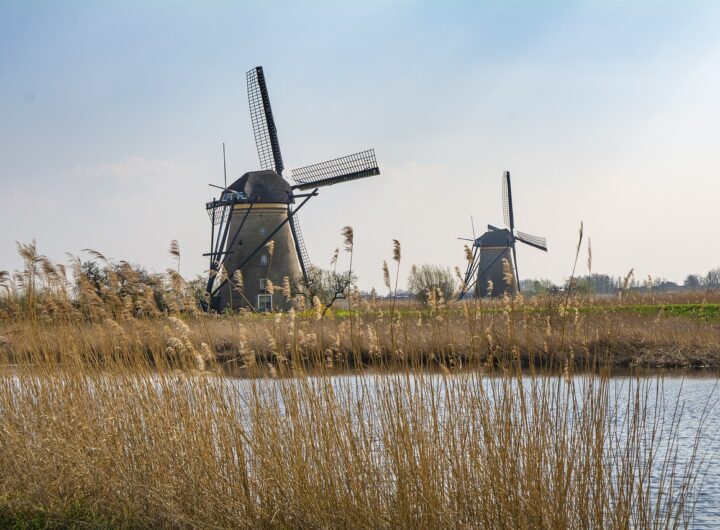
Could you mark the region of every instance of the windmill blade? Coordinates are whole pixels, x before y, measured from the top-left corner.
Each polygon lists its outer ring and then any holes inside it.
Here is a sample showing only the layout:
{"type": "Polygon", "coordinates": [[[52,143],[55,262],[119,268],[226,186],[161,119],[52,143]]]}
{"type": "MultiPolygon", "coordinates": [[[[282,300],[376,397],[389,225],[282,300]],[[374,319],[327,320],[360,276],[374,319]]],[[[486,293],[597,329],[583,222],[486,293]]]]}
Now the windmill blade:
{"type": "Polygon", "coordinates": [[[520,241],[526,244],[534,247],[539,249],[543,251],[547,251],[547,243],[546,238],[535,236],[525,233],[518,231],[515,238],[520,241]]]}
{"type": "Polygon", "coordinates": [[[516,250],[514,242],[513,241],[512,248],[512,253],[514,264],[514,279],[517,289],[518,292],[520,292],[520,284],[518,268],[517,261],[517,257],[516,250]]]}
{"type": "Polygon", "coordinates": [[[227,219],[233,205],[222,200],[215,200],[210,202],[206,203],[206,210],[213,226],[224,223],[227,219]]]}
{"type": "Polygon", "coordinates": [[[310,262],[308,253],[300,227],[299,220],[297,213],[293,212],[292,208],[288,205],[288,214],[290,221],[290,225],[294,240],[297,254],[299,259],[302,273],[305,278],[307,278],[307,272],[310,262]]]}
{"type": "Polygon", "coordinates": [[[326,186],[381,174],[380,173],[373,148],[340,158],[292,170],[292,178],[298,183],[292,188],[302,190],[326,186]]]}
{"type": "Polygon", "coordinates": [[[278,140],[277,132],[274,121],[262,66],[258,66],[247,72],[247,88],[251,120],[261,168],[265,170],[273,170],[281,175],[284,168],[278,140]]]}
{"type": "Polygon", "coordinates": [[[477,281],[477,277],[476,273],[479,265],[479,247],[474,244],[472,252],[472,260],[468,262],[461,291],[459,295],[459,299],[462,300],[465,296],[475,285],[477,281]]]}
{"type": "Polygon", "coordinates": [[[510,177],[510,171],[505,171],[503,175],[503,183],[502,192],[503,210],[505,225],[512,233],[514,229],[514,218],[510,177]]]}

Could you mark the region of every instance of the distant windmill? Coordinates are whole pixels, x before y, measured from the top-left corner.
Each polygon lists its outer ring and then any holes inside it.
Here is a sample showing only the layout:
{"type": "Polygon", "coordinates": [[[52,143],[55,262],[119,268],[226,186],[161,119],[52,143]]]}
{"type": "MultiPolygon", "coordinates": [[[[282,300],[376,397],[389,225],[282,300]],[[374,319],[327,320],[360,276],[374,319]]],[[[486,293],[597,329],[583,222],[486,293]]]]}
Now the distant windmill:
{"type": "Polygon", "coordinates": [[[218,311],[248,307],[262,311],[272,310],[287,305],[282,296],[268,289],[268,281],[279,286],[284,277],[294,280],[307,273],[310,263],[299,225],[297,213],[311,197],[316,196],[318,188],[380,174],[373,149],[340,158],[292,170],[293,185],[282,177],[284,167],[262,66],[247,71],[247,87],[251,119],[261,170],[247,172],[227,187],[213,186],[222,189],[221,196],[205,205],[211,220],[210,252],[205,255],[210,257],[210,273],[207,285],[211,309],[218,311]],[[295,194],[295,190],[313,190],[308,193],[295,194]],[[294,208],[295,200],[301,198],[302,202],[294,208]]]}
{"type": "Polygon", "coordinates": [[[488,231],[476,239],[468,240],[473,242],[472,257],[468,262],[461,298],[474,288],[475,296],[480,297],[494,297],[501,296],[507,292],[513,293],[519,290],[519,280],[515,242],[519,241],[543,251],[547,251],[546,239],[515,230],[515,226],[510,176],[510,172],[504,171],[502,182],[502,194],[505,229],[501,229],[488,224],[488,231]],[[503,260],[507,260],[509,266],[514,267],[512,284],[508,284],[505,278],[503,267],[503,260]],[[492,289],[488,289],[491,281],[492,289]]]}

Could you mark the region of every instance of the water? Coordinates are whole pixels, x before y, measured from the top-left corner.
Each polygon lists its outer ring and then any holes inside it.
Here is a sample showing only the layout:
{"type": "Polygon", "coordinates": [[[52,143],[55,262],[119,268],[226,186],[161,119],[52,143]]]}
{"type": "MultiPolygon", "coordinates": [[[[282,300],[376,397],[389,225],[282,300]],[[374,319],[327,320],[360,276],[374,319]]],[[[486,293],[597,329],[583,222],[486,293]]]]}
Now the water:
{"type": "Polygon", "coordinates": [[[715,529],[720,527],[720,415],[720,407],[717,403],[720,393],[718,387],[718,379],[701,377],[665,377],[663,381],[664,398],[668,401],[674,401],[677,397],[683,406],[677,420],[678,446],[678,460],[687,461],[693,449],[698,431],[701,427],[701,435],[697,442],[698,455],[705,460],[699,467],[703,475],[699,476],[697,502],[691,528],[704,529],[715,529]]]}
{"type": "MultiPolygon", "coordinates": [[[[640,386],[647,396],[648,420],[651,424],[657,414],[663,429],[660,442],[656,447],[660,451],[658,461],[664,461],[664,451],[669,445],[677,452],[672,456],[680,475],[694,454],[701,460],[693,465],[699,472],[694,496],[695,504],[690,527],[700,529],[720,528],[720,414],[720,391],[718,378],[688,374],[665,374],[661,376],[632,377],[616,375],[611,378],[607,390],[611,413],[616,415],[618,424],[622,424],[629,403],[633,402],[634,391],[640,386]],[[670,439],[666,437],[671,426],[674,437],[670,439]]],[[[387,374],[373,374],[365,371],[362,376],[350,375],[339,375],[327,377],[310,377],[305,380],[295,379],[264,379],[260,380],[223,378],[221,384],[226,384],[228,392],[237,395],[239,407],[243,408],[252,398],[253,386],[278,399],[278,405],[282,409],[283,388],[287,385],[296,385],[307,381],[317,390],[330,383],[338,397],[351,410],[353,401],[376,402],[387,385],[397,383],[407,398],[432,386],[435,403],[439,405],[437,413],[440,420],[446,412],[443,405],[448,389],[448,381],[466,384],[469,389],[481,385],[486,395],[491,396],[494,388],[507,379],[467,372],[448,376],[427,373],[417,376],[403,373],[387,374]],[[416,379],[422,379],[424,384],[418,385],[416,379]]],[[[513,382],[529,391],[539,381],[556,381],[575,389],[579,400],[583,399],[583,389],[590,385],[600,386],[599,380],[592,376],[575,376],[568,381],[553,376],[525,377],[513,382]]],[[[375,408],[367,406],[354,420],[375,425],[381,423],[373,417],[375,408]]],[[[658,480],[662,469],[655,469],[651,480],[658,480]]],[[[90,383],[90,388],[103,383],[104,379],[100,378],[90,383]]],[[[182,378],[186,385],[193,386],[193,379],[182,378]]],[[[14,379],[18,387],[24,383],[19,377],[14,379]]],[[[156,385],[161,392],[163,385],[159,378],[156,385]]],[[[247,421],[247,415],[239,411],[242,418],[247,421]]],[[[253,428],[247,423],[248,430],[253,428]]]]}
{"type": "MultiPolygon", "coordinates": [[[[611,413],[616,415],[618,424],[622,424],[628,403],[632,403],[638,384],[647,394],[648,423],[652,423],[657,413],[662,427],[656,447],[661,462],[666,451],[671,448],[674,454],[672,459],[681,475],[694,455],[698,460],[693,464],[699,473],[696,485],[695,506],[690,528],[705,529],[720,528],[720,406],[717,402],[720,397],[717,378],[685,374],[641,377],[613,376],[608,389],[611,413]],[[671,427],[673,436],[669,437],[671,427]]],[[[388,374],[366,375],[359,376],[349,375],[333,376],[326,379],[310,378],[312,384],[320,386],[329,382],[338,396],[351,396],[357,400],[376,400],[380,387],[386,385],[388,374]]],[[[436,392],[440,418],[443,413],[442,404],[447,382],[441,374],[421,376],[436,392]]],[[[487,392],[491,394],[494,378],[465,373],[452,376],[449,378],[468,378],[474,383],[484,386],[487,392]]],[[[266,391],[274,393],[282,408],[281,387],[295,380],[264,380],[262,384],[266,391]]],[[[568,384],[577,387],[579,399],[582,400],[582,388],[590,384],[599,385],[598,380],[591,376],[575,376],[568,384]]],[[[230,387],[246,398],[253,382],[245,379],[230,379],[230,387]]],[[[412,375],[394,374],[398,381],[404,379],[409,394],[416,391],[412,375]]],[[[358,421],[373,422],[372,407],[368,407],[358,421]]],[[[526,375],[520,383],[529,391],[534,379],[526,375]]],[[[659,479],[662,469],[654,469],[651,481],[659,479]]]]}

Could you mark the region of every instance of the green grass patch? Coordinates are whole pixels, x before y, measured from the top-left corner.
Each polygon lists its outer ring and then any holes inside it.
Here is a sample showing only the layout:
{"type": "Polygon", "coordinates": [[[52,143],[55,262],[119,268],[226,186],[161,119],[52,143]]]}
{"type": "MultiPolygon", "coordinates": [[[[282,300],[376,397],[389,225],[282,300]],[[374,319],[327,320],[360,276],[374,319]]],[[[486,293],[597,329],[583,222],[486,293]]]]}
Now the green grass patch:
{"type": "MultiPolygon", "coordinates": [[[[715,320],[720,319],[720,304],[716,303],[709,304],[654,304],[602,305],[580,306],[576,309],[581,313],[633,313],[641,315],[667,317],[679,317],[706,320],[715,320]]],[[[395,308],[394,315],[399,318],[429,318],[438,314],[453,316],[462,314],[463,310],[454,307],[434,310],[430,308],[414,309],[395,308]]],[[[341,319],[349,318],[351,313],[356,317],[372,317],[389,316],[391,312],[387,309],[368,311],[357,309],[350,311],[346,309],[331,309],[326,316],[326,319],[331,313],[334,318],[341,319]]],[[[545,314],[559,311],[563,304],[548,306],[532,306],[522,305],[515,308],[515,313],[532,314],[545,314]]],[[[476,311],[488,314],[496,314],[506,312],[507,308],[496,306],[483,306],[476,309],[470,309],[472,314],[476,311]]],[[[245,313],[244,318],[269,319],[274,318],[275,313],[245,313]]],[[[312,309],[296,312],[298,318],[314,318],[316,313],[312,309]]],[[[570,307],[568,311],[574,311],[576,307],[570,307]]],[[[225,317],[234,317],[229,312],[225,317]]]]}
{"type": "Polygon", "coordinates": [[[706,320],[720,319],[720,304],[670,304],[668,305],[648,305],[628,306],[628,310],[642,314],[681,317],[706,320]]]}

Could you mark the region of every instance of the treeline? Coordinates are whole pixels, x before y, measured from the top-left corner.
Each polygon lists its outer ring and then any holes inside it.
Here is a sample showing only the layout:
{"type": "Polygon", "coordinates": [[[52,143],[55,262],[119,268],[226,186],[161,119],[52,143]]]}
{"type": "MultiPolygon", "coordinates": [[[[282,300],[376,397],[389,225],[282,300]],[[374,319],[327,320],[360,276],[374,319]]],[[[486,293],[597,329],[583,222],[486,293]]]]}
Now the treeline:
{"type": "MultiPolygon", "coordinates": [[[[672,292],[720,289],[720,267],[708,271],[705,275],[689,274],[681,284],[659,277],[636,278],[632,270],[625,276],[615,276],[597,273],[573,278],[571,287],[569,279],[561,284],[557,284],[548,279],[525,279],[520,282],[521,293],[528,296],[565,292],[570,286],[574,292],[583,293],[613,295],[623,291],[634,292],[672,292]]],[[[414,298],[424,303],[428,303],[428,297],[439,297],[449,300],[457,296],[461,288],[463,279],[458,269],[454,272],[448,267],[432,264],[412,265],[409,275],[406,290],[397,292],[398,298],[414,298]]]]}
{"type": "MultiPolygon", "coordinates": [[[[595,294],[616,294],[621,291],[664,292],[673,292],[686,290],[720,289],[720,267],[708,271],[706,275],[694,274],[689,274],[681,284],[659,277],[636,278],[632,270],[626,277],[603,274],[592,274],[574,278],[572,288],[580,292],[595,294]]],[[[528,295],[561,292],[571,286],[569,280],[560,285],[546,279],[527,279],[520,282],[522,292],[528,295]]]]}

